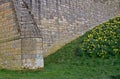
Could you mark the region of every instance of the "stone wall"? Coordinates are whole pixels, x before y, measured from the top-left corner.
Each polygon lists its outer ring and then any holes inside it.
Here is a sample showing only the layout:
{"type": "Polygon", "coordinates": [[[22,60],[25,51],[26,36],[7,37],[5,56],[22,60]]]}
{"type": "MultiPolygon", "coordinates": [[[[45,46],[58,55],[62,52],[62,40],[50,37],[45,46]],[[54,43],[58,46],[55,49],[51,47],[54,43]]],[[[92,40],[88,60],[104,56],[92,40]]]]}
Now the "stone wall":
{"type": "Polygon", "coordinates": [[[0,34],[0,41],[10,40],[15,39],[19,36],[19,34],[17,30],[17,24],[15,20],[15,18],[14,9],[13,11],[11,4],[10,6],[10,2],[7,2],[0,5],[0,31],[1,29],[0,34]]]}
{"type": "MultiPolygon", "coordinates": [[[[14,6],[11,1],[7,0],[6,1],[2,0],[4,1],[0,1],[0,68],[3,68],[17,70],[26,68],[27,69],[35,69],[44,67],[43,57],[42,52],[43,54],[43,43],[41,38],[37,37],[28,37],[32,35],[28,35],[30,34],[29,33],[31,34],[31,32],[28,31],[31,31],[34,26],[31,26],[29,29],[24,29],[25,27],[20,28],[18,20],[14,6]],[[24,34],[27,32],[28,32],[27,34],[24,34]],[[23,31],[25,30],[25,33],[24,32],[23,31]],[[22,29],[22,33],[21,32],[22,29]]],[[[26,25],[27,27],[28,28],[30,26],[26,25]]]]}
{"type": "Polygon", "coordinates": [[[4,1],[0,3],[3,3],[1,4],[0,5],[0,68],[15,69],[15,68],[19,69],[21,66],[21,41],[22,40],[18,39],[20,35],[19,34],[17,30],[17,25],[15,19],[14,10],[13,10],[10,2],[6,2],[4,1]]]}
{"type": "Polygon", "coordinates": [[[0,43],[0,68],[13,69],[21,69],[21,40],[16,40],[7,42],[4,43],[0,43]]]}
{"type": "Polygon", "coordinates": [[[87,31],[91,29],[95,26],[119,14],[120,6],[120,1],[118,0],[66,0],[17,0],[0,0],[0,66],[1,68],[14,69],[21,69],[25,68],[34,69],[40,68],[44,66],[43,59],[42,55],[46,56],[54,52],[60,48],[67,43],[71,41],[79,36],[84,34],[87,31]]]}
{"type": "Polygon", "coordinates": [[[22,40],[21,45],[22,43],[21,49],[22,53],[21,54],[22,64],[22,68],[26,68],[33,69],[43,68],[44,67],[43,54],[42,56],[43,52],[42,49],[43,51],[42,44],[42,39],[38,38],[25,38],[23,39],[22,40]]]}
{"type": "Polygon", "coordinates": [[[91,29],[95,26],[115,16],[119,14],[120,6],[120,1],[118,0],[25,0],[29,7],[29,9],[33,15],[35,20],[37,23],[42,33],[43,37],[43,42],[44,54],[46,55],[50,55],[48,54],[55,51],[58,49],[64,45],[64,44],[69,42],[79,36],[83,34],[87,31],[91,29]]]}

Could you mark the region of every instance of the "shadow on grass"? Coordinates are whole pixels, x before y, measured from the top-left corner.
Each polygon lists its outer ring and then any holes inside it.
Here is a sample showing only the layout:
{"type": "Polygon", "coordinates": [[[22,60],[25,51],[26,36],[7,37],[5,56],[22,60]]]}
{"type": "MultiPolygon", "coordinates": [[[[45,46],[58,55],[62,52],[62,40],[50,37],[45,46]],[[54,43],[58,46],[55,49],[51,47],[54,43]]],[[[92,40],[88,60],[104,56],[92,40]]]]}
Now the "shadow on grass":
{"type": "Polygon", "coordinates": [[[110,79],[120,79],[120,75],[115,75],[117,76],[110,76],[110,79]]]}

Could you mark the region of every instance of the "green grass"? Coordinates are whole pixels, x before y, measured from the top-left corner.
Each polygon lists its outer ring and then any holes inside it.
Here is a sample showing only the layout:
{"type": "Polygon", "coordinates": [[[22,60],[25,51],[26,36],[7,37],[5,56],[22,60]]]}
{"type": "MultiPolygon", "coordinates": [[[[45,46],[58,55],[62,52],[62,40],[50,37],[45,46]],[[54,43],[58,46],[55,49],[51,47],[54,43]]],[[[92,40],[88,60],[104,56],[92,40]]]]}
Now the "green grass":
{"type": "MultiPolygon", "coordinates": [[[[36,70],[18,71],[14,71],[2,69],[0,71],[0,79],[120,79],[120,68],[119,51],[119,46],[118,45],[120,44],[119,41],[120,41],[118,35],[119,37],[120,32],[118,32],[120,28],[118,21],[116,24],[118,24],[117,28],[118,30],[116,31],[116,29],[109,29],[113,26],[104,26],[104,31],[108,30],[106,34],[101,33],[103,32],[102,26],[104,25],[101,25],[88,32],[84,35],[77,39],[66,45],[55,53],[51,55],[46,58],[45,59],[45,68],[41,70],[36,70]],[[89,51],[81,51],[83,50],[81,49],[86,47],[83,45],[87,44],[86,49],[88,49],[87,47],[91,46],[94,42],[97,43],[94,45],[98,45],[100,42],[100,48],[105,42],[101,42],[104,40],[99,40],[99,43],[93,40],[92,43],[88,43],[91,42],[86,40],[89,39],[93,39],[90,37],[88,37],[91,33],[93,38],[96,34],[92,33],[97,29],[99,29],[98,36],[102,38],[102,37],[106,37],[107,34],[108,36],[106,39],[109,40],[111,37],[115,39],[114,42],[116,41],[117,43],[118,44],[110,43],[111,46],[113,44],[114,47],[109,49],[112,49],[110,50],[117,49],[118,49],[118,50],[112,52],[112,53],[116,53],[117,53],[117,57],[113,54],[113,57],[110,52],[110,55],[109,56],[108,48],[104,49],[107,53],[108,54],[106,55],[110,57],[106,57],[100,56],[100,57],[93,54],[91,54],[95,57],[93,57],[90,55],[87,56],[88,53],[89,55],[89,51]],[[108,34],[109,31],[113,31],[110,33],[116,32],[113,34],[115,34],[114,37],[112,34],[110,37],[108,34]],[[83,54],[83,53],[85,53],[84,57],[83,54]],[[115,36],[116,35],[117,35],[116,38],[115,36]]],[[[100,52],[100,50],[96,48],[96,51],[99,52],[100,52]]],[[[111,20],[110,20],[108,24],[112,23],[111,22],[111,20]]],[[[108,45],[108,41],[107,40],[106,42],[108,45]]],[[[95,52],[96,53],[94,49],[93,52],[95,52]]],[[[113,20],[112,21],[113,23],[113,20]]]]}

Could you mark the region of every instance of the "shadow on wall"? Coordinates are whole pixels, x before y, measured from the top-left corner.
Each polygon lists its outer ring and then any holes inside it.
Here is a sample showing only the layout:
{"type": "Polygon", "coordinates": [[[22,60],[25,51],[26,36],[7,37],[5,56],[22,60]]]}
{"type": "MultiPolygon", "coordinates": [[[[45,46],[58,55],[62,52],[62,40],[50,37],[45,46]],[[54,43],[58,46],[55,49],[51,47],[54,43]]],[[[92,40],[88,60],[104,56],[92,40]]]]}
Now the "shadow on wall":
{"type": "Polygon", "coordinates": [[[115,75],[117,76],[110,76],[109,79],[120,79],[120,75],[115,75]]]}

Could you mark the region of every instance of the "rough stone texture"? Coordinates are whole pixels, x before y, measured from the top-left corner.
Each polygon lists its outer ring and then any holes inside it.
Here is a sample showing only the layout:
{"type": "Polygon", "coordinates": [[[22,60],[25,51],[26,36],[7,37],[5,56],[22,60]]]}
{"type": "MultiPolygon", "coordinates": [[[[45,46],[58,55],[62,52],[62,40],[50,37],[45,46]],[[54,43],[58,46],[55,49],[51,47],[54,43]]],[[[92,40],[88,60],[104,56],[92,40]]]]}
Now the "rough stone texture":
{"type": "Polygon", "coordinates": [[[82,35],[87,31],[91,29],[95,26],[119,14],[120,6],[120,1],[118,0],[0,0],[0,66],[1,68],[14,69],[22,69],[26,68],[31,69],[35,69],[44,67],[43,55],[46,56],[52,53],[60,48],[67,43],[81,35],[82,35]]]}
{"type": "Polygon", "coordinates": [[[22,51],[21,49],[22,53],[21,56],[22,54],[22,67],[24,68],[35,69],[44,67],[43,59],[42,52],[42,39],[36,38],[26,38],[22,39],[22,51]]]}
{"type": "Polygon", "coordinates": [[[87,31],[91,29],[95,26],[115,16],[119,14],[120,8],[120,1],[118,0],[24,0],[28,5],[29,9],[33,15],[35,20],[39,27],[42,33],[43,38],[43,42],[44,54],[46,56],[52,53],[54,49],[54,52],[66,43],[79,36],[83,34],[87,31]]]}
{"type": "MultiPolygon", "coordinates": [[[[28,17],[29,17],[27,20],[21,20],[21,18],[16,15],[17,12],[14,7],[15,7],[11,1],[7,0],[2,0],[4,1],[0,1],[1,5],[0,3],[0,68],[14,69],[14,70],[18,69],[22,69],[26,68],[31,69],[43,68],[44,66],[44,64],[42,52],[43,48],[42,47],[42,40],[40,34],[41,33],[37,33],[37,28],[34,24],[33,26],[33,20],[29,20],[33,18],[30,18],[28,14],[27,14],[24,19],[28,17]]],[[[26,12],[24,11],[26,14],[27,10],[26,12]]],[[[25,15],[25,14],[21,14],[24,15],[25,15]]]]}
{"type": "Polygon", "coordinates": [[[2,2],[4,3],[0,5],[0,67],[3,68],[13,69],[15,68],[20,69],[21,65],[21,43],[19,39],[18,41],[19,34],[16,27],[16,23],[14,18],[14,16],[15,18],[14,11],[11,7],[10,2],[2,2]]]}

